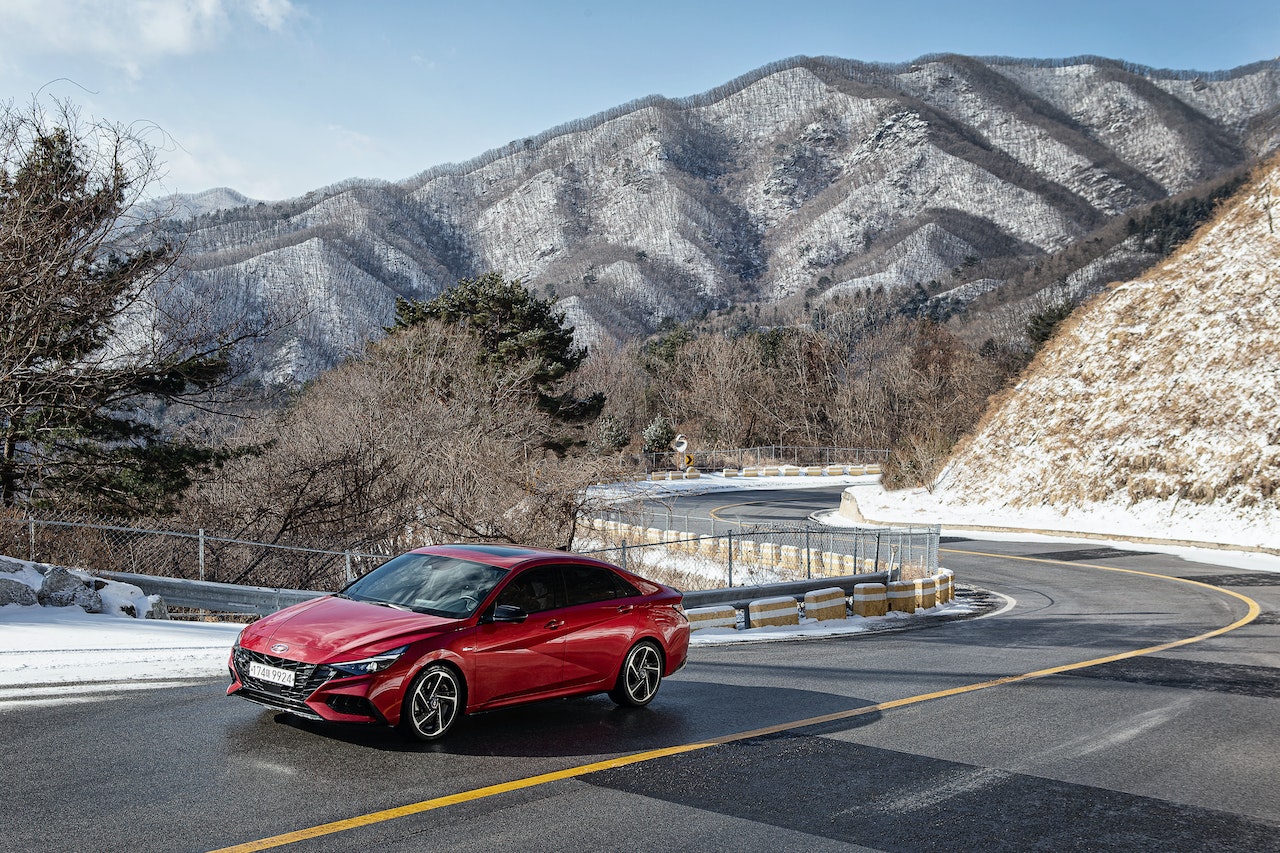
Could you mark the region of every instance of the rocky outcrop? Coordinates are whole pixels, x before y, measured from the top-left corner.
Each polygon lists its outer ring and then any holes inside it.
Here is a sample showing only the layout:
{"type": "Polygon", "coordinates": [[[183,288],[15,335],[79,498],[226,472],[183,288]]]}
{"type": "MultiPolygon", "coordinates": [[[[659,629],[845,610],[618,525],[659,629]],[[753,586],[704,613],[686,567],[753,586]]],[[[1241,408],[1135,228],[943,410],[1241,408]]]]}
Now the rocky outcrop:
{"type": "Polygon", "coordinates": [[[7,578],[0,578],[0,606],[12,604],[23,606],[31,606],[39,603],[36,592],[29,585],[7,578]]]}
{"type": "Polygon", "coordinates": [[[103,608],[103,602],[93,579],[85,579],[61,567],[52,567],[46,572],[37,596],[38,603],[43,606],[63,607],[75,605],[90,613],[101,613],[103,608]]]}

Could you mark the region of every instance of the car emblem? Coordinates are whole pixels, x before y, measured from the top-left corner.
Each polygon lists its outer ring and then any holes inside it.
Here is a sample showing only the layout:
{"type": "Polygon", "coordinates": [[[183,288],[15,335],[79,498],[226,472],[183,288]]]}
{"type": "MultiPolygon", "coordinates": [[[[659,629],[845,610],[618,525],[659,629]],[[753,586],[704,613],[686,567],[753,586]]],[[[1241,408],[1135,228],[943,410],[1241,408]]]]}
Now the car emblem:
{"type": "Polygon", "coordinates": [[[284,643],[277,643],[270,646],[270,651],[277,653],[283,653],[289,650],[289,645],[284,643]]]}

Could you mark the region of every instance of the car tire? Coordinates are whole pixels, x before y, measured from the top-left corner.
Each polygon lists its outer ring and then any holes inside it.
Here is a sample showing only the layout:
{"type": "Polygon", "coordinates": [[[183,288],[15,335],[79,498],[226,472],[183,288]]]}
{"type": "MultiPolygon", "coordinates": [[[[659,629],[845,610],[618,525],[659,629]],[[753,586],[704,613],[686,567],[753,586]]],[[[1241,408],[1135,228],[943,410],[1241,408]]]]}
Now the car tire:
{"type": "Polygon", "coordinates": [[[451,666],[437,663],[426,667],[414,678],[403,699],[399,728],[405,736],[422,741],[434,741],[444,737],[463,714],[465,706],[465,688],[461,677],[451,666]]]}
{"type": "Polygon", "coordinates": [[[629,650],[624,660],[614,688],[609,694],[610,698],[621,707],[641,707],[647,705],[656,694],[661,683],[663,670],[663,654],[656,644],[648,640],[638,643],[629,650]]]}

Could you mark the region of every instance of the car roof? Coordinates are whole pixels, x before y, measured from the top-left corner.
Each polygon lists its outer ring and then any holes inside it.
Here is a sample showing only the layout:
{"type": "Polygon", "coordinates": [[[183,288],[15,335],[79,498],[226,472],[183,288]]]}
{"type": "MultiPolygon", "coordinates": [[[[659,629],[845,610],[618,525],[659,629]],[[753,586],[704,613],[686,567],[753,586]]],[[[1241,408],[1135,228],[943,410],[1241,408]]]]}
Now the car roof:
{"type": "Polygon", "coordinates": [[[598,564],[603,564],[599,560],[574,553],[537,547],[490,543],[460,543],[456,544],[434,545],[416,549],[414,553],[432,554],[470,560],[504,568],[514,568],[531,561],[552,558],[559,561],[598,564]]]}

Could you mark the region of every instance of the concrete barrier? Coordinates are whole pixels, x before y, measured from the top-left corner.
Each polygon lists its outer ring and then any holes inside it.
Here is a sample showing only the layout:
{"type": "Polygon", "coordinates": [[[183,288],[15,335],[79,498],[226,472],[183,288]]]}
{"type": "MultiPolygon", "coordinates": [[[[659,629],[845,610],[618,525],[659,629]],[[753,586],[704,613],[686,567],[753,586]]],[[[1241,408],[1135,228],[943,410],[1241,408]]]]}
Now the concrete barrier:
{"type": "Polygon", "coordinates": [[[950,570],[941,568],[938,576],[938,599],[939,603],[950,603],[954,598],[954,573],[950,570]]]}
{"type": "Polygon", "coordinates": [[[799,546],[783,545],[779,547],[780,558],[777,564],[782,568],[794,571],[802,567],[801,556],[801,552],[799,546]]]}
{"type": "Polygon", "coordinates": [[[778,597],[755,600],[749,603],[749,627],[779,626],[798,625],[799,621],[798,607],[795,599],[791,597],[778,597]]]}
{"type": "Polygon", "coordinates": [[[825,469],[825,474],[829,476],[836,476],[845,474],[846,470],[845,466],[841,465],[828,465],[825,469]]]}
{"type": "Polygon", "coordinates": [[[743,467],[741,473],[742,477],[755,477],[759,476],[759,470],[754,467],[743,467]]]}
{"type": "Polygon", "coordinates": [[[722,470],[722,475],[727,478],[739,476],[739,473],[738,469],[730,468],[726,468],[722,470]]]}
{"type": "Polygon", "coordinates": [[[844,620],[847,616],[847,605],[844,591],[839,587],[810,591],[804,595],[804,610],[806,618],[814,619],[820,621],[844,620]]]}
{"type": "Polygon", "coordinates": [[[698,479],[702,476],[700,470],[693,468],[685,469],[684,475],[684,479],[688,480],[691,479],[698,479]]]}
{"type": "Polygon", "coordinates": [[[732,607],[723,606],[688,609],[685,614],[689,621],[691,630],[696,630],[721,627],[736,628],[738,619],[737,610],[732,607]]]}
{"type": "Polygon", "coordinates": [[[912,613],[917,609],[919,594],[914,581],[890,581],[887,585],[887,598],[890,611],[912,613]]]}
{"type": "Polygon", "coordinates": [[[866,617],[886,615],[889,608],[886,585],[877,583],[856,584],[853,594],[853,611],[855,615],[866,617]]]}
{"type": "Polygon", "coordinates": [[[792,465],[782,465],[779,469],[780,476],[799,476],[801,470],[798,466],[792,465]]]}
{"type": "Polygon", "coordinates": [[[825,472],[822,466],[805,466],[801,468],[801,473],[806,476],[821,476],[825,474],[825,472]]]}
{"type": "Polygon", "coordinates": [[[917,591],[917,606],[923,608],[928,609],[937,605],[937,580],[933,576],[928,578],[918,579],[913,581],[917,591]]]}
{"type": "Polygon", "coordinates": [[[780,561],[779,545],[771,542],[762,542],[759,546],[758,551],[760,562],[764,565],[778,565],[780,561]]]}
{"type": "Polygon", "coordinates": [[[767,466],[760,469],[760,476],[779,476],[779,468],[767,466]]]}

